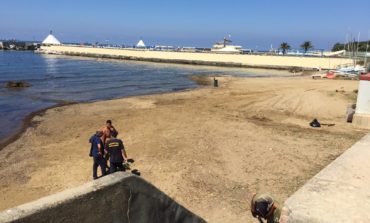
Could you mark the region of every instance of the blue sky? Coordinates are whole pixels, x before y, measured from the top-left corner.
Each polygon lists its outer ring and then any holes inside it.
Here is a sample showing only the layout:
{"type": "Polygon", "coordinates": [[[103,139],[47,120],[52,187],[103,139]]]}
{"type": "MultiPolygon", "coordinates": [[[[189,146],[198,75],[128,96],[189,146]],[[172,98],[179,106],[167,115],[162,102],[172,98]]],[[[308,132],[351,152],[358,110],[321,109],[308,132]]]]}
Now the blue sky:
{"type": "Polygon", "coordinates": [[[289,42],[292,47],[297,48],[304,40],[311,40],[317,49],[329,49],[337,41],[345,42],[347,34],[357,38],[359,31],[361,40],[368,39],[370,28],[370,0],[345,1],[341,0],[233,0],[226,1],[194,0],[138,0],[134,1],[118,0],[99,1],[95,0],[61,0],[57,1],[47,0],[2,0],[0,16],[0,39],[7,38],[15,38],[25,40],[42,40],[48,33],[51,28],[55,35],[63,42],[102,42],[132,44],[136,43],[141,36],[147,44],[153,45],[157,44],[164,45],[209,47],[216,41],[230,34],[235,44],[241,44],[244,48],[261,49],[268,49],[272,43],[275,48],[283,41],[289,42]]]}

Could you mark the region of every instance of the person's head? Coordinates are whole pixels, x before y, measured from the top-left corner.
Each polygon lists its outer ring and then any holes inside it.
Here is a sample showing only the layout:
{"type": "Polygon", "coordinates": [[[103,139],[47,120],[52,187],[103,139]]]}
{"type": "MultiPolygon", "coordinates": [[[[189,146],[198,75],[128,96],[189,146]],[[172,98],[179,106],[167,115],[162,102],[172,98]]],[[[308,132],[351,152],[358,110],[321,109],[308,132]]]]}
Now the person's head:
{"type": "Polygon", "coordinates": [[[99,130],[97,131],[96,132],[96,136],[101,137],[103,136],[103,132],[99,130]]]}
{"type": "Polygon", "coordinates": [[[267,218],[267,216],[271,215],[271,212],[273,212],[275,208],[273,199],[269,196],[264,196],[262,197],[258,194],[254,194],[251,200],[251,204],[250,208],[252,216],[256,218],[258,217],[267,218]]]}
{"type": "Polygon", "coordinates": [[[110,138],[117,138],[117,135],[116,134],[112,134],[112,132],[110,132],[110,138]]]}
{"type": "Polygon", "coordinates": [[[111,120],[107,120],[106,122],[106,126],[109,127],[113,126],[112,125],[112,121],[111,120]]]}

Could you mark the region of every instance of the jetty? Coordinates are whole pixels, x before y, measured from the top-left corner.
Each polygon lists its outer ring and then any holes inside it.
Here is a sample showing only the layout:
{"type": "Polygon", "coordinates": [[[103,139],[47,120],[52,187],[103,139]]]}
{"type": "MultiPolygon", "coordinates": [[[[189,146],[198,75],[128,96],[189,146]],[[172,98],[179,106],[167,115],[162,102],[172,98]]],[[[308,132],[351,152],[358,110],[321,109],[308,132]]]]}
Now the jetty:
{"type": "Polygon", "coordinates": [[[71,45],[53,45],[51,44],[42,46],[36,51],[40,53],[91,57],[143,61],[198,65],[233,67],[260,68],[271,69],[278,69],[297,70],[297,68],[302,70],[335,69],[339,66],[345,64],[352,64],[353,60],[348,58],[336,57],[313,57],[305,56],[273,55],[232,54],[224,54],[208,52],[195,52],[173,51],[159,51],[148,49],[122,48],[107,48],[91,46],[71,45]]]}

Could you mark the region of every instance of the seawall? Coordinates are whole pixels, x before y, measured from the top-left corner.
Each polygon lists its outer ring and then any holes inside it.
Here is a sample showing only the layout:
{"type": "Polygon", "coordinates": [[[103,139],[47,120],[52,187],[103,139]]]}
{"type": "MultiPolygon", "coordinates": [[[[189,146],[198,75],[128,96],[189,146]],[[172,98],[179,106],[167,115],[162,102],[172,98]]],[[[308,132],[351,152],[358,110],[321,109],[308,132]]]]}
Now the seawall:
{"type": "Polygon", "coordinates": [[[141,178],[127,173],[119,172],[68,190],[42,198],[33,202],[27,203],[0,213],[0,222],[5,223],[33,223],[46,222],[61,223],[86,222],[93,223],[104,222],[137,223],[141,222],[162,223],[203,223],[205,221],[180,205],[152,185],[141,178]]]}
{"type": "Polygon", "coordinates": [[[40,52],[52,54],[59,54],[77,56],[84,56],[102,58],[106,58],[132,60],[158,62],[174,63],[200,65],[222,66],[231,67],[246,67],[257,68],[280,69],[284,69],[301,68],[310,70],[319,68],[326,69],[335,69],[340,65],[353,63],[353,60],[346,58],[313,57],[295,56],[283,56],[236,54],[225,54],[209,53],[187,52],[161,51],[130,49],[99,48],[68,45],[61,45],[57,46],[41,46],[40,52]]]}
{"type": "Polygon", "coordinates": [[[369,188],[370,182],[370,176],[369,172],[370,168],[370,134],[368,134],[350,148],[310,180],[301,188],[285,201],[282,218],[280,222],[285,223],[335,223],[340,222],[351,223],[370,222],[370,192],[369,188]]]}

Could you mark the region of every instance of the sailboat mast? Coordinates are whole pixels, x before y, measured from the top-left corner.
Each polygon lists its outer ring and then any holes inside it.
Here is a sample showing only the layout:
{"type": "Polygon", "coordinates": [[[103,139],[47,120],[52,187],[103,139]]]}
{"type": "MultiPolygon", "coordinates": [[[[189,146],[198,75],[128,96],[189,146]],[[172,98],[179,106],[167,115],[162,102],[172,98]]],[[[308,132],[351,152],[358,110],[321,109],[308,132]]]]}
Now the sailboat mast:
{"type": "Polygon", "coordinates": [[[368,37],[366,41],[366,47],[364,61],[364,65],[365,69],[367,69],[366,64],[367,66],[367,55],[370,39],[370,31],[369,29],[368,36],[368,37]]]}
{"type": "Polygon", "coordinates": [[[358,53],[359,45],[360,37],[360,33],[359,31],[358,36],[356,47],[355,58],[355,62],[354,66],[356,66],[357,62],[358,53]]]}
{"type": "Polygon", "coordinates": [[[357,63],[358,49],[358,44],[360,41],[360,31],[357,36],[357,43],[355,39],[353,39],[353,51],[354,49],[353,55],[355,59],[354,62],[356,62],[352,65],[355,67],[357,63]]]}

